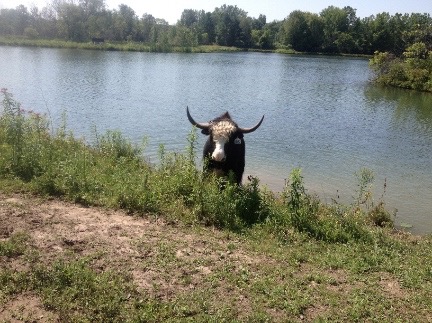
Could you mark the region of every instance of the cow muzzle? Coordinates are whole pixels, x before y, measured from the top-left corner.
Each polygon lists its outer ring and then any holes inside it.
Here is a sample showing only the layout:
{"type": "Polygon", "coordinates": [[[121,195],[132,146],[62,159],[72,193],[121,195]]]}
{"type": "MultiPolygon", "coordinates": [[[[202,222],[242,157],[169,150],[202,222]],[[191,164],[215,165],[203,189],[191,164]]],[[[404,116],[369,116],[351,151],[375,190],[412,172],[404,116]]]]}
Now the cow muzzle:
{"type": "Polygon", "coordinates": [[[216,150],[216,148],[212,155],[212,159],[218,162],[222,162],[226,160],[226,158],[224,150],[216,150]]]}
{"type": "Polygon", "coordinates": [[[212,154],[212,159],[218,162],[221,162],[225,160],[226,158],[224,147],[227,140],[223,138],[219,138],[219,140],[215,140],[215,148],[212,154]]]}

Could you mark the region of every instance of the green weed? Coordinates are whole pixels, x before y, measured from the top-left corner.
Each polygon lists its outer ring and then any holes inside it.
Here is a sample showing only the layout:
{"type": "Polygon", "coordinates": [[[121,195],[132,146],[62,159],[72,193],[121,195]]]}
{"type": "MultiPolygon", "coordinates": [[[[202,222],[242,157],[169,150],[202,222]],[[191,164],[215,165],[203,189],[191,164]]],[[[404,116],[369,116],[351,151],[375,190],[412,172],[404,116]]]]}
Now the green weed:
{"type": "Polygon", "coordinates": [[[366,219],[370,223],[377,226],[384,227],[394,227],[394,222],[392,216],[385,208],[385,204],[383,200],[385,193],[387,184],[384,181],[384,187],[382,195],[378,203],[375,202],[373,198],[372,186],[374,181],[374,175],[372,171],[368,169],[364,168],[357,173],[355,175],[357,179],[357,184],[358,188],[357,193],[358,194],[353,206],[353,211],[359,213],[363,209],[366,219]]]}
{"type": "Polygon", "coordinates": [[[62,320],[73,321],[87,320],[100,322],[117,321],[123,317],[125,308],[124,304],[134,289],[128,281],[127,277],[111,272],[96,273],[85,260],[71,261],[66,262],[59,260],[49,269],[41,267],[33,270],[31,280],[32,288],[40,293],[44,301],[45,306],[58,312],[62,320]]]}
{"type": "Polygon", "coordinates": [[[10,257],[14,257],[22,255],[25,251],[27,247],[27,244],[29,237],[27,234],[23,233],[17,233],[13,235],[9,238],[10,239],[4,241],[0,241],[0,256],[10,257]]]}

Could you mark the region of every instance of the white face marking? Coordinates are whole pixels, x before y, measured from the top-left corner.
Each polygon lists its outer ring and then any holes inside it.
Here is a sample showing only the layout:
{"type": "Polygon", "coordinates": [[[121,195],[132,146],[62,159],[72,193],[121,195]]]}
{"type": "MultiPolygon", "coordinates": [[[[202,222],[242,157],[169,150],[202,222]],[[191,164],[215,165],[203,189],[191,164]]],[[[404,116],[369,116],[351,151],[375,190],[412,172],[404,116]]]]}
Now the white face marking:
{"type": "Polygon", "coordinates": [[[215,143],[215,148],[212,154],[212,159],[214,159],[216,161],[221,161],[225,159],[225,154],[224,147],[227,140],[225,137],[218,136],[214,136],[213,138],[215,143]]]}
{"type": "Polygon", "coordinates": [[[236,129],[235,125],[231,122],[227,121],[222,121],[213,125],[212,129],[213,139],[215,144],[215,148],[212,154],[212,158],[216,161],[221,161],[225,159],[225,155],[224,146],[228,141],[230,136],[236,129]]]}

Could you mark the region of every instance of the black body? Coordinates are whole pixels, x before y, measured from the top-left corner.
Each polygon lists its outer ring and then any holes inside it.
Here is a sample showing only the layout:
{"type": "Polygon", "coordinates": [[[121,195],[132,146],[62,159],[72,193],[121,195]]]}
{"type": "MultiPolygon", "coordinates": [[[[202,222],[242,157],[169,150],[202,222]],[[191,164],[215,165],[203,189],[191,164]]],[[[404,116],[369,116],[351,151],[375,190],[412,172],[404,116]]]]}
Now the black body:
{"type": "Polygon", "coordinates": [[[208,173],[212,172],[219,176],[229,177],[231,172],[236,183],[241,184],[243,174],[245,167],[245,143],[243,137],[244,134],[253,132],[260,126],[264,118],[264,115],[256,125],[250,128],[243,128],[238,126],[231,118],[228,112],[227,112],[207,123],[199,123],[194,120],[190,114],[187,107],[187,116],[192,125],[202,129],[202,133],[209,136],[204,147],[203,153],[204,163],[204,171],[208,173]],[[215,153],[215,137],[219,143],[221,138],[226,139],[223,149],[219,148],[215,153]]]}
{"type": "Polygon", "coordinates": [[[212,159],[211,155],[215,149],[215,145],[211,133],[204,146],[203,152],[204,164],[204,172],[213,172],[220,176],[228,176],[231,171],[237,184],[241,183],[245,167],[245,144],[242,133],[235,132],[231,135],[228,142],[226,143],[224,148],[226,157],[225,160],[219,162],[212,159]]]}

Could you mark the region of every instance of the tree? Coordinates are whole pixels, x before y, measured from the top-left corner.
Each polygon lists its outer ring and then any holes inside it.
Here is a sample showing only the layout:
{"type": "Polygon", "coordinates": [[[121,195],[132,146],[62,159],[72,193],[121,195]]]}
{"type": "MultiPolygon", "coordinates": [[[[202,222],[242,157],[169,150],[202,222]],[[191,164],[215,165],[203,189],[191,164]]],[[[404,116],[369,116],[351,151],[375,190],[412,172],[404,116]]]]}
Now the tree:
{"type": "Polygon", "coordinates": [[[262,49],[270,49],[274,48],[274,39],[271,34],[271,32],[269,28],[265,28],[267,29],[259,30],[252,30],[251,36],[252,40],[253,46],[254,47],[262,49]]]}
{"type": "Polygon", "coordinates": [[[258,18],[253,18],[252,21],[252,29],[255,30],[262,30],[266,24],[266,16],[262,14],[260,14],[258,18]]]}
{"type": "Polygon", "coordinates": [[[128,40],[133,40],[136,38],[137,30],[137,17],[134,10],[130,7],[124,4],[120,4],[118,10],[114,10],[113,17],[113,31],[114,39],[119,41],[128,40]]]}
{"type": "Polygon", "coordinates": [[[88,33],[90,38],[96,37],[101,38],[112,38],[113,34],[111,33],[112,29],[111,30],[112,22],[112,13],[108,11],[104,10],[104,11],[98,13],[94,15],[90,15],[87,21],[87,25],[88,33]]]}
{"type": "Polygon", "coordinates": [[[211,44],[215,42],[216,38],[215,29],[215,25],[212,13],[202,10],[198,12],[197,32],[199,33],[198,37],[201,44],[211,44]]]}
{"type": "Polygon", "coordinates": [[[323,25],[319,16],[315,14],[304,12],[298,10],[293,12],[283,21],[281,29],[281,40],[284,45],[292,48],[297,51],[317,51],[320,49],[323,36],[323,25]]]}
{"type": "Polygon", "coordinates": [[[424,60],[428,59],[430,54],[427,47],[425,43],[419,42],[420,43],[415,43],[407,48],[403,55],[406,59],[419,60],[424,60]]]}
{"type": "Polygon", "coordinates": [[[139,40],[148,43],[152,41],[152,30],[154,30],[156,23],[156,18],[154,17],[150,14],[145,13],[141,18],[138,27],[139,40]]]}
{"type": "Polygon", "coordinates": [[[240,32],[238,38],[235,43],[235,46],[244,48],[248,48],[252,46],[252,39],[251,35],[252,29],[252,18],[245,16],[243,16],[239,18],[239,22],[240,32]]]}
{"type": "Polygon", "coordinates": [[[424,43],[429,50],[432,50],[432,19],[429,14],[412,14],[408,17],[406,17],[406,22],[401,34],[401,38],[403,39],[405,45],[407,46],[411,45],[415,43],[424,43]]]}
{"type": "Polygon", "coordinates": [[[197,24],[198,20],[198,11],[196,10],[190,9],[186,9],[182,12],[180,20],[178,23],[179,25],[184,26],[190,28],[194,27],[197,24]]]}
{"type": "Polygon", "coordinates": [[[105,9],[105,0],[79,0],[79,5],[83,10],[84,14],[88,17],[92,16],[104,11],[105,9]]]}
{"type": "Polygon", "coordinates": [[[214,20],[215,24],[215,28],[216,40],[217,44],[224,46],[234,46],[240,41],[241,35],[242,30],[240,24],[241,18],[246,18],[247,14],[244,10],[240,9],[236,6],[230,6],[224,5],[219,8],[216,8],[213,13],[214,20]]]}
{"type": "Polygon", "coordinates": [[[338,34],[338,36],[334,43],[335,43],[336,46],[339,53],[353,53],[356,49],[356,44],[354,38],[348,33],[343,32],[338,34]]]}
{"type": "Polygon", "coordinates": [[[306,16],[310,32],[309,46],[310,50],[316,52],[321,51],[323,47],[324,37],[324,23],[322,19],[319,15],[311,13],[308,13],[306,16]]]}
{"type": "Polygon", "coordinates": [[[58,21],[55,10],[54,10],[52,6],[48,6],[43,8],[42,9],[37,24],[37,29],[39,33],[40,37],[49,38],[54,38],[59,37],[57,25],[58,25],[58,21]]]}
{"type": "Polygon", "coordinates": [[[373,58],[371,59],[370,64],[376,75],[376,82],[388,85],[410,89],[432,92],[432,56],[425,44],[420,42],[407,47],[403,53],[402,57],[396,57],[395,55],[388,52],[376,52],[373,58]]]}
{"type": "Polygon", "coordinates": [[[7,35],[23,35],[25,28],[29,26],[30,19],[30,15],[26,7],[20,4],[16,9],[0,9],[0,33],[7,35]]]}
{"type": "Polygon", "coordinates": [[[334,6],[330,6],[325,9],[321,11],[320,16],[323,20],[324,41],[323,39],[324,50],[328,52],[338,52],[337,46],[335,42],[338,38],[339,34],[344,32],[348,32],[349,22],[347,15],[347,12],[343,9],[338,8],[334,6]]]}
{"type": "Polygon", "coordinates": [[[28,25],[30,21],[30,15],[27,9],[28,8],[23,5],[19,5],[16,9],[16,13],[15,20],[16,18],[15,25],[16,31],[17,33],[22,35],[23,34],[25,29],[28,25]]]}
{"type": "Polygon", "coordinates": [[[190,48],[196,46],[198,43],[196,34],[193,33],[191,29],[181,25],[180,25],[170,29],[171,33],[171,43],[173,46],[177,46],[185,48],[190,48]]]}
{"type": "Polygon", "coordinates": [[[13,26],[13,17],[14,13],[13,10],[15,9],[0,9],[0,34],[5,35],[12,35],[17,33],[15,33],[15,29],[13,26]]]}
{"type": "Polygon", "coordinates": [[[60,34],[65,38],[69,40],[76,41],[84,41],[87,39],[86,28],[86,23],[84,14],[82,8],[74,4],[64,2],[59,5],[57,10],[59,18],[59,26],[60,34]]]}
{"type": "Polygon", "coordinates": [[[384,52],[388,51],[393,52],[393,43],[394,43],[392,39],[393,35],[390,26],[389,22],[391,18],[390,14],[386,12],[382,12],[384,13],[377,14],[369,26],[372,34],[372,49],[384,52]]]}
{"type": "Polygon", "coordinates": [[[321,11],[320,15],[297,10],[292,12],[282,21],[267,22],[266,16],[261,14],[256,18],[249,17],[245,11],[235,6],[224,5],[209,13],[203,10],[185,9],[175,26],[170,26],[166,20],[146,14],[138,18],[132,8],[123,4],[113,10],[106,10],[105,0],[50,0],[51,4],[39,10],[35,5],[29,11],[23,4],[13,9],[0,9],[0,34],[23,36],[30,38],[59,38],[76,41],[87,41],[91,38],[96,37],[120,41],[139,41],[149,43],[160,49],[169,50],[171,46],[176,44],[185,48],[199,44],[214,44],[247,48],[251,47],[265,49],[271,49],[281,47],[290,47],[298,51],[311,52],[372,54],[376,50],[388,52],[402,58],[405,49],[416,43],[423,43],[429,51],[432,50],[432,20],[430,14],[425,13],[399,14],[391,15],[385,12],[362,19],[356,17],[356,9],[349,6],[342,8],[330,6],[321,11]]]}
{"type": "Polygon", "coordinates": [[[311,33],[306,19],[306,13],[298,10],[291,13],[284,22],[282,26],[283,32],[282,38],[284,45],[292,47],[295,51],[305,51],[309,50],[308,46],[309,38],[311,37],[311,33]]]}

